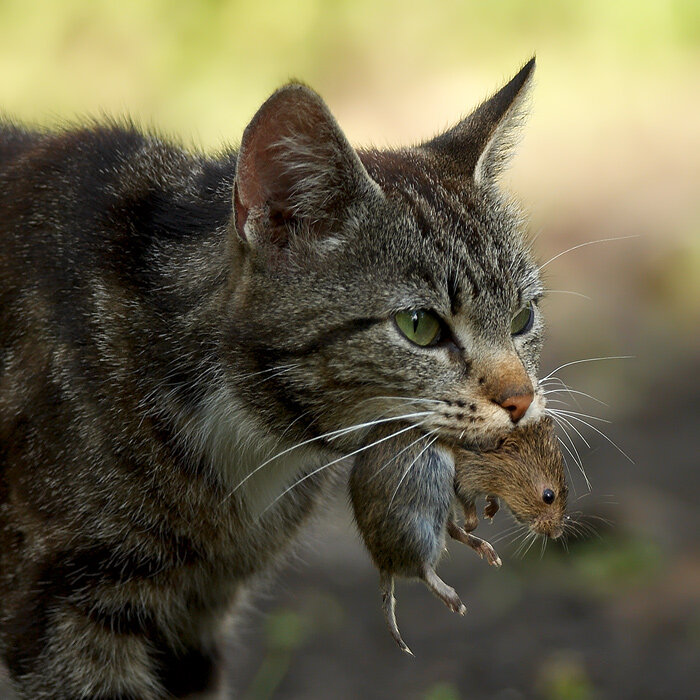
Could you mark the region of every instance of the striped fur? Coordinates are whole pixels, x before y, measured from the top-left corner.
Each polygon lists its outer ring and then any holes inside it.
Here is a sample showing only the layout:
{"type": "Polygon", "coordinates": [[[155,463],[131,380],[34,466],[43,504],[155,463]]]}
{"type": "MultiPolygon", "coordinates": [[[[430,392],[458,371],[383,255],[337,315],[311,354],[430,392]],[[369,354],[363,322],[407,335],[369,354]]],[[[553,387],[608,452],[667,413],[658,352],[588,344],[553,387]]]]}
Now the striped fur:
{"type": "MultiPolygon", "coordinates": [[[[407,419],[449,438],[487,446],[507,434],[513,425],[492,397],[507,365],[534,379],[543,323],[537,311],[533,331],[512,343],[508,323],[519,306],[543,292],[515,208],[497,192],[493,180],[504,118],[521,98],[533,66],[529,65],[464,127],[418,147],[386,152],[352,149],[322,100],[306,87],[288,86],[271,97],[245,131],[240,148],[210,159],[125,124],[93,124],[49,133],[0,124],[0,651],[19,695],[28,698],[166,698],[218,687],[218,651],[228,613],[261,576],[277,565],[339,472],[341,456],[361,449],[373,421],[407,419]],[[432,308],[450,325],[454,343],[419,349],[400,335],[392,316],[406,308],[432,308]],[[479,182],[464,167],[482,155],[479,182]]],[[[540,398],[528,411],[528,421],[541,415],[540,398]]]]}

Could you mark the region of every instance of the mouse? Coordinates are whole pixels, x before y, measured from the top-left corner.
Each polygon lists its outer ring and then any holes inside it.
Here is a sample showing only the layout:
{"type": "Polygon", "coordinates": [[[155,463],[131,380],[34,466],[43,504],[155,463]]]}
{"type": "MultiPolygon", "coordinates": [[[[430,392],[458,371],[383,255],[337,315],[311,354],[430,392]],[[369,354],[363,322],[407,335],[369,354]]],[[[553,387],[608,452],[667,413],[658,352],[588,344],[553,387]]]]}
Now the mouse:
{"type": "Polygon", "coordinates": [[[411,654],[398,629],[395,612],[394,579],[398,576],[418,578],[453,611],[465,615],[466,608],[453,588],[440,579],[436,572],[448,535],[472,548],[491,565],[500,566],[502,561],[488,542],[472,534],[478,523],[476,501],[479,496],[486,496],[485,517],[493,518],[499,508],[499,498],[503,501],[517,520],[535,533],[552,537],[560,537],[564,528],[567,494],[563,460],[550,417],[514,430],[496,450],[480,451],[460,445],[444,444],[416,430],[403,432],[395,437],[389,437],[396,428],[378,427],[369,437],[376,445],[358,454],[350,475],[349,493],[359,531],[379,573],[383,612],[391,635],[404,652],[411,654]],[[463,523],[458,525],[460,510],[463,523]]]}
{"type": "Polygon", "coordinates": [[[381,425],[369,433],[367,443],[375,445],[358,454],[349,478],[349,494],[358,528],[373,561],[379,572],[383,611],[392,636],[403,651],[412,654],[398,631],[395,614],[394,577],[399,576],[421,579],[428,588],[454,612],[464,615],[467,609],[453,588],[440,579],[435,569],[444,551],[448,520],[453,509],[455,474],[454,451],[418,430],[399,431],[394,427],[381,425]]]}
{"type": "Polygon", "coordinates": [[[475,502],[479,496],[486,495],[484,517],[491,519],[499,509],[499,498],[504,502],[517,522],[529,528],[533,533],[555,539],[563,534],[567,520],[566,514],[568,494],[563,456],[559,447],[552,419],[547,415],[538,421],[518,428],[510,433],[495,450],[477,451],[462,447],[455,450],[455,497],[465,513],[464,531],[470,532],[478,523],[475,502]]]}

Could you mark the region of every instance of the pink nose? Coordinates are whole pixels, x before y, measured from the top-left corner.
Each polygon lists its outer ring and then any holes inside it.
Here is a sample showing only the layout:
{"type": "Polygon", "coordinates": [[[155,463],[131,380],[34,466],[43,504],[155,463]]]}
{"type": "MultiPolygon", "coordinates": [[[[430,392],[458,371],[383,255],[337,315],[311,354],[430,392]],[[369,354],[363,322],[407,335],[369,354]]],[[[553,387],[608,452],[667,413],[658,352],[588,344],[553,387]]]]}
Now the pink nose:
{"type": "Polygon", "coordinates": [[[518,394],[508,397],[503,400],[498,402],[505,410],[509,412],[512,422],[516,423],[524,416],[532,402],[534,397],[534,393],[530,392],[528,393],[518,394]]]}

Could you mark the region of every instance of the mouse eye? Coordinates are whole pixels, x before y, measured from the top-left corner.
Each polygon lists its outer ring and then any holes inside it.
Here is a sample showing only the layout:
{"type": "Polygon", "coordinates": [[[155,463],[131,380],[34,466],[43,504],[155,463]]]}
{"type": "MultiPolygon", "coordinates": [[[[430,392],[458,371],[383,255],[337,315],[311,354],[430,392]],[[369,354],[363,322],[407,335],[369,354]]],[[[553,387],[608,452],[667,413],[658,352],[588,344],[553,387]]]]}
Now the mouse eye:
{"type": "Polygon", "coordinates": [[[548,488],[543,491],[543,493],[542,498],[545,503],[549,504],[553,503],[555,499],[555,495],[554,491],[548,488]]]}

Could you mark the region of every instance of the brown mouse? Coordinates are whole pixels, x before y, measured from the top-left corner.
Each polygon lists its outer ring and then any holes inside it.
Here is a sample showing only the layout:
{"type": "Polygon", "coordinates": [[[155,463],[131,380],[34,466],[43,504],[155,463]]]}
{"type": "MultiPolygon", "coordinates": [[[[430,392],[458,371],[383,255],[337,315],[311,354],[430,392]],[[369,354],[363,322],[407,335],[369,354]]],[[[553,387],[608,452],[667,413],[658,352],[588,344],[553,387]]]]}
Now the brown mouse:
{"type": "Polygon", "coordinates": [[[478,523],[474,501],[478,496],[488,494],[484,516],[491,518],[499,508],[495,497],[500,497],[506,504],[516,520],[537,534],[553,538],[559,537],[564,532],[568,491],[562,454],[557,443],[553,422],[548,416],[539,421],[514,430],[496,450],[479,452],[463,449],[455,449],[455,495],[465,511],[465,530],[474,529],[478,523]]]}
{"type": "MultiPolygon", "coordinates": [[[[476,452],[462,448],[450,449],[415,431],[409,431],[360,453],[351,473],[350,494],[359,530],[379,572],[382,606],[391,634],[402,650],[412,653],[401,637],[395,618],[394,576],[418,577],[453,611],[463,614],[467,610],[454,590],[437,576],[435,568],[445,548],[446,534],[468,545],[493,565],[499,566],[502,562],[490,544],[470,533],[478,524],[474,499],[481,495],[487,495],[485,515],[492,518],[498,508],[497,496],[502,498],[518,520],[539,534],[557,537],[562,533],[567,494],[563,463],[550,418],[514,431],[497,450],[476,452]],[[464,528],[457,525],[454,516],[456,502],[464,511],[464,528]]],[[[370,435],[371,443],[391,433],[392,429],[383,427],[370,435]]]]}

